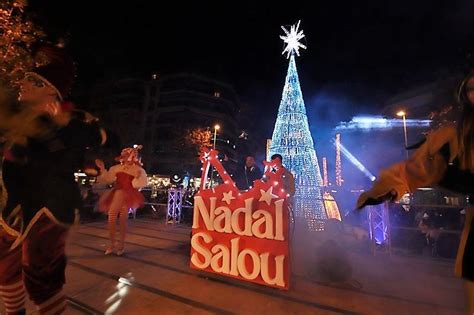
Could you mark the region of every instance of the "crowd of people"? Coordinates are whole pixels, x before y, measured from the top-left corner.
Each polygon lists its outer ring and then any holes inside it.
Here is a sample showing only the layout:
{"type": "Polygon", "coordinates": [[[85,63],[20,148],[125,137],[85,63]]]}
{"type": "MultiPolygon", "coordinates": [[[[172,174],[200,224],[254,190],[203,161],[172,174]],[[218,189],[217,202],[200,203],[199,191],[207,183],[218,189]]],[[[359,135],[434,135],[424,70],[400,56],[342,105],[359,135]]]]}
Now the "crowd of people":
{"type": "MultiPolygon", "coordinates": [[[[9,110],[3,110],[1,126],[4,144],[2,170],[3,187],[2,191],[3,201],[0,222],[0,295],[4,301],[6,314],[25,314],[25,299],[27,294],[36,306],[39,314],[61,314],[66,306],[63,290],[66,264],[65,246],[70,226],[78,220],[77,215],[82,203],[81,194],[73,173],[83,166],[86,153],[90,149],[103,145],[107,140],[107,133],[100,125],[100,120],[86,112],[77,109],[66,101],[75,77],[75,69],[72,61],[62,49],[51,45],[43,44],[36,48],[35,53],[47,58],[47,62],[26,73],[20,84],[19,94],[15,101],[4,97],[2,107],[9,110]]],[[[366,205],[396,200],[418,187],[440,186],[471,196],[474,192],[474,74],[470,74],[459,87],[458,100],[463,107],[463,113],[458,126],[446,126],[432,133],[409,160],[399,163],[383,171],[371,190],[361,194],[357,204],[360,209],[366,205]]],[[[117,159],[118,164],[107,170],[102,160],[96,160],[99,183],[114,184],[113,188],[101,195],[98,208],[109,216],[110,243],[105,253],[123,255],[124,249],[128,209],[143,206],[144,198],[138,190],[146,185],[147,177],[139,157],[139,147],[125,148],[117,159]],[[115,239],[117,218],[120,219],[120,238],[117,245],[115,239]]],[[[467,207],[465,215],[465,220],[456,263],[456,273],[465,279],[470,311],[474,313],[474,254],[473,207],[467,207]]],[[[256,163],[254,157],[249,155],[235,177],[238,188],[244,190],[251,189],[254,181],[262,178],[262,172],[256,163]]],[[[283,157],[276,153],[271,158],[284,168],[284,186],[291,199],[295,191],[294,176],[282,165],[283,157]]],[[[421,218],[419,228],[424,229],[425,218],[421,218]]]]}
{"type": "MultiPolygon", "coordinates": [[[[68,232],[72,224],[78,222],[78,211],[82,205],[82,195],[73,174],[84,166],[86,151],[103,145],[107,140],[107,133],[100,125],[99,119],[86,112],[77,109],[70,103],[65,101],[71,89],[75,75],[74,63],[62,48],[42,43],[34,53],[47,58],[47,62],[28,72],[20,83],[19,96],[15,99],[2,98],[2,117],[3,123],[0,127],[3,131],[2,198],[0,225],[0,292],[7,314],[25,314],[25,301],[27,293],[36,306],[39,314],[61,314],[65,309],[66,303],[63,291],[66,263],[65,246],[68,232]]],[[[124,250],[128,210],[142,207],[145,197],[138,191],[147,184],[147,176],[142,166],[138,147],[124,149],[116,159],[118,163],[107,170],[102,160],[96,160],[98,184],[114,184],[112,188],[101,195],[98,205],[100,210],[108,215],[110,243],[105,252],[106,256],[113,253],[122,255],[124,250]],[[117,217],[120,222],[120,238],[117,245],[115,238],[117,217]]],[[[250,188],[254,180],[261,178],[262,172],[255,164],[255,159],[249,155],[238,183],[241,190],[250,188]]]]}

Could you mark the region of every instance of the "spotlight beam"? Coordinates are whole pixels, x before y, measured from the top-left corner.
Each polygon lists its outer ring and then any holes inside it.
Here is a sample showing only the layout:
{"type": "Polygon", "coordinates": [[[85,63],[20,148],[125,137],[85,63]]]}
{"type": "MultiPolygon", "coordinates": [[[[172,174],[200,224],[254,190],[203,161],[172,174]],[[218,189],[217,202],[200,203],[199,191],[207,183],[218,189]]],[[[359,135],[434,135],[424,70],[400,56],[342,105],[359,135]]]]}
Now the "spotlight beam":
{"type": "MultiPolygon", "coordinates": [[[[342,154],[357,168],[372,181],[375,181],[376,177],[362,164],[359,160],[344,147],[344,145],[340,144],[340,149],[342,154]]],[[[332,142],[335,147],[336,143],[334,139],[332,139],[332,142]]]]}

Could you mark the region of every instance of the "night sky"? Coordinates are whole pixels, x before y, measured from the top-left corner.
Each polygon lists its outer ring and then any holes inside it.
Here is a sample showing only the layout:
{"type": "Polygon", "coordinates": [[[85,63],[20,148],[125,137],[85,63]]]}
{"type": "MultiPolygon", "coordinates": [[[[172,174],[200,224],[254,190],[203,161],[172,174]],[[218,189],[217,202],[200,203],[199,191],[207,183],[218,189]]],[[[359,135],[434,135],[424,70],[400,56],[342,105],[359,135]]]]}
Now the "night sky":
{"type": "Polygon", "coordinates": [[[78,63],[79,71],[78,84],[82,87],[89,87],[102,78],[123,75],[148,75],[154,71],[165,74],[182,71],[199,73],[229,82],[234,85],[242,100],[252,106],[268,110],[268,119],[263,124],[270,128],[274,121],[287,69],[287,60],[280,54],[283,48],[280,25],[290,25],[301,19],[301,26],[305,33],[308,48],[296,61],[311,124],[329,128],[336,122],[359,112],[378,112],[385,98],[408,87],[435,79],[442,71],[460,69],[465,62],[465,56],[474,46],[474,0],[428,1],[290,1],[278,4],[268,1],[119,1],[60,1],[30,0],[30,10],[52,38],[65,37],[70,51],[78,63]],[[333,109],[337,109],[339,116],[334,117],[333,109]]]}

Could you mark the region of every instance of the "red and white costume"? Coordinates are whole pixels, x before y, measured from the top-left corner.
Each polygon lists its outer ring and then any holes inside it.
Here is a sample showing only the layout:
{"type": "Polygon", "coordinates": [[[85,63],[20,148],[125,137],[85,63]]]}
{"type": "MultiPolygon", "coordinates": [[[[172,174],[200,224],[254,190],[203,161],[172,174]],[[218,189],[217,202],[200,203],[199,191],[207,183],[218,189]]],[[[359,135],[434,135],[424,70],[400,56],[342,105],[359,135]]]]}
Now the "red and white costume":
{"type": "Polygon", "coordinates": [[[138,156],[138,151],[142,146],[122,150],[122,154],[115,159],[121,163],[114,166],[107,171],[103,169],[97,179],[97,183],[103,183],[107,184],[114,183],[114,187],[102,195],[99,201],[99,209],[108,214],[108,223],[111,243],[105,254],[110,254],[114,250],[115,244],[115,222],[118,216],[120,219],[120,234],[121,238],[117,253],[119,255],[123,254],[126,224],[129,209],[137,209],[144,205],[144,197],[138,190],[146,186],[147,182],[147,175],[145,171],[141,166],[141,162],[138,156]]]}
{"type": "Polygon", "coordinates": [[[123,199],[123,208],[127,209],[136,209],[141,207],[144,202],[144,196],[137,190],[146,186],[147,182],[147,175],[143,168],[134,164],[130,165],[123,164],[119,165],[116,165],[112,167],[105,173],[100,174],[97,182],[110,184],[111,183],[115,183],[113,188],[102,195],[99,202],[99,209],[104,212],[110,215],[109,211],[114,199],[121,198],[123,199]]]}

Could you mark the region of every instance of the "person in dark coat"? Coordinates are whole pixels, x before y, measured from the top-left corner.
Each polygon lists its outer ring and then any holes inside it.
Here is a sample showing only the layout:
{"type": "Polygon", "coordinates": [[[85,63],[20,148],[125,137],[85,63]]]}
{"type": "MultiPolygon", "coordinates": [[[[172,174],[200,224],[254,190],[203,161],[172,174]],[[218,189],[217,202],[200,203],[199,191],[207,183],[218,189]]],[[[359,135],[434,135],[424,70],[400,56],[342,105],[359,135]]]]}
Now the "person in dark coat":
{"type": "Polygon", "coordinates": [[[238,188],[241,190],[245,190],[251,188],[254,184],[254,180],[261,179],[263,174],[260,168],[256,165],[254,156],[248,155],[245,160],[245,164],[240,170],[237,174],[237,179],[236,183],[238,188]]]}

